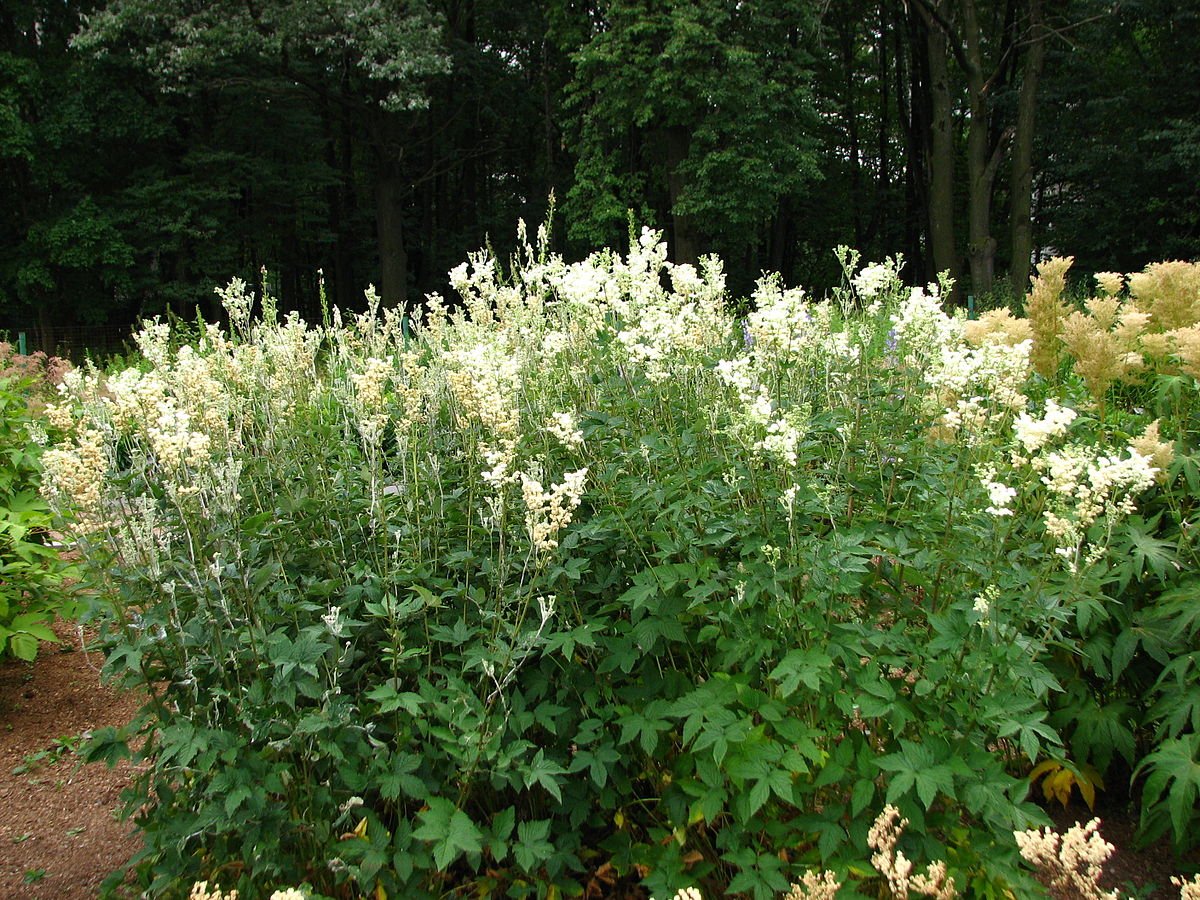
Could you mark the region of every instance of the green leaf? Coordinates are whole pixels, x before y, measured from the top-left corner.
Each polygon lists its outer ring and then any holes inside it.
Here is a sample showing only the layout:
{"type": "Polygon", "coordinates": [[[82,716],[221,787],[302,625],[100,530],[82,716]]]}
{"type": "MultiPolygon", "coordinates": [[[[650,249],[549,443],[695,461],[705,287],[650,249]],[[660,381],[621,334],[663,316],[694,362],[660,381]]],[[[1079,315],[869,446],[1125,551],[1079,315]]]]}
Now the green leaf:
{"type": "Polygon", "coordinates": [[[391,684],[383,684],[367,692],[366,697],[379,703],[379,713],[384,714],[402,709],[414,717],[420,714],[422,699],[419,694],[412,692],[399,692],[391,684]]]}
{"type": "Polygon", "coordinates": [[[25,632],[14,632],[9,637],[9,646],[12,653],[17,658],[26,662],[33,662],[36,658],[39,644],[38,639],[34,636],[25,632]]]}
{"type": "Polygon", "coordinates": [[[379,788],[381,796],[387,800],[395,800],[402,793],[414,799],[423,800],[427,792],[424,782],[413,774],[419,769],[421,758],[413,753],[393,752],[388,771],[379,778],[379,788]]]}
{"type": "Polygon", "coordinates": [[[653,754],[658,742],[660,732],[666,732],[671,726],[671,722],[659,716],[666,714],[667,706],[660,701],[653,701],[640,712],[630,712],[617,720],[622,729],[618,744],[623,745],[632,741],[635,737],[639,738],[642,749],[648,754],[653,754]]]}
{"type": "Polygon", "coordinates": [[[820,691],[824,675],[828,674],[833,664],[831,657],[816,650],[792,650],[771,672],[767,678],[780,684],[780,697],[787,698],[793,694],[802,683],[812,691],[820,691]]]}
{"type": "Polygon", "coordinates": [[[226,796],[224,802],[224,807],[226,815],[232,816],[243,804],[247,800],[252,796],[251,790],[247,787],[243,785],[233,788],[226,796]]]}
{"type": "Polygon", "coordinates": [[[130,759],[132,755],[128,742],[128,736],[124,730],[106,726],[93,731],[91,737],[84,745],[80,754],[85,762],[92,762],[103,761],[111,768],[123,759],[130,759]]]}
{"type": "Polygon", "coordinates": [[[1133,629],[1127,628],[1119,634],[1113,645],[1110,658],[1111,672],[1111,681],[1116,683],[1135,655],[1139,641],[1139,636],[1133,629]]]}
{"type": "Polygon", "coordinates": [[[419,814],[423,824],[413,832],[414,838],[433,843],[434,861],[439,870],[445,871],[460,854],[481,853],[483,835],[467,814],[445,798],[435,797],[429,800],[429,809],[419,814]]]}
{"type": "Polygon", "coordinates": [[[524,822],[518,825],[518,842],[513,847],[514,857],[520,867],[528,874],[533,874],[541,862],[549,859],[553,854],[555,849],[549,838],[551,822],[549,819],[524,822]]]}
{"type": "Polygon", "coordinates": [[[871,780],[863,778],[856,781],[851,796],[851,814],[856,817],[869,806],[874,797],[875,791],[875,785],[871,780]]]}
{"type": "Polygon", "coordinates": [[[951,798],[955,798],[953,769],[948,763],[939,763],[933,750],[924,744],[901,740],[901,752],[889,754],[876,760],[876,764],[880,769],[893,773],[888,786],[887,802],[892,803],[914,788],[925,808],[929,809],[940,791],[951,798]]]}
{"type": "Polygon", "coordinates": [[[1134,772],[1134,781],[1144,772],[1149,772],[1142,795],[1143,809],[1142,824],[1144,829],[1150,817],[1162,814],[1164,804],[1170,817],[1176,845],[1183,846],[1193,820],[1197,815],[1197,801],[1200,797],[1200,732],[1166,741],[1153,753],[1145,757],[1134,772]]]}
{"type": "Polygon", "coordinates": [[[539,749],[525,775],[525,783],[527,787],[531,787],[535,784],[539,784],[560,803],[562,802],[561,790],[557,776],[566,774],[566,770],[552,760],[545,758],[544,751],[539,749]]]}

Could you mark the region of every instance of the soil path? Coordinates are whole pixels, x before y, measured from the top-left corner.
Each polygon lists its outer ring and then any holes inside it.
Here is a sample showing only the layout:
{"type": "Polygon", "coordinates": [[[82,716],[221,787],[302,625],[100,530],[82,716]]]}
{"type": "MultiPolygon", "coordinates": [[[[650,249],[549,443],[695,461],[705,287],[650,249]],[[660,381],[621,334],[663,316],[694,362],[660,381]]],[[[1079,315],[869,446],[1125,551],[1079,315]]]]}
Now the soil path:
{"type": "Polygon", "coordinates": [[[64,643],[57,647],[44,645],[34,665],[10,660],[0,664],[0,900],[94,900],[105,877],[128,860],[139,846],[128,825],[117,820],[121,792],[130,780],[131,768],[128,762],[112,770],[100,764],[82,767],[74,749],[85,731],[129,721],[138,704],[133,696],[119,694],[100,684],[101,654],[81,646],[81,635],[74,626],[62,622],[54,628],[64,643]]]}

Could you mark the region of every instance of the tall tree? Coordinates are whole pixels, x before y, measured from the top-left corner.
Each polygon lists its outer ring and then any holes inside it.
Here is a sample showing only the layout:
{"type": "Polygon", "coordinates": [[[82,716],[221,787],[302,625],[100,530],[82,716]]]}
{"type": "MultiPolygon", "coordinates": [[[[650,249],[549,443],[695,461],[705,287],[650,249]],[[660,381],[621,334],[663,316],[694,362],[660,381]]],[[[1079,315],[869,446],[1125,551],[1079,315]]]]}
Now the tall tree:
{"type": "Polygon", "coordinates": [[[930,192],[931,240],[936,267],[949,268],[947,259],[958,243],[950,194],[956,155],[947,132],[957,119],[952,109],[961,102],[966,170],[966,254],[969,265],[971,288],[977,293],[988,293],[994,284],[998,244],[993,232],[996,224],[993,206],[997,191],[997,177],[1010,148],[1014,151],[1009,213],[1025,220],[1009,223],[1014,255],[1029,259],[1028,221],[1032,183],[1029,177],[1038,89],[1047,34],[1038,0],[913,0],[927,34],[931,97],[930,192]],[[1017,103],[1004,103],[1001,98],[1015,90],[1020,97],[1017,103]]]}
{"type": "Polygon", "coordinates": [[[121,229],[121,212],[113,190],[114,175],[125,170],[155,126],[154,116],[145,116],[137,98],[109,67],[83,72],[73,67],[66,45],[86,5],[77,3],[26,2],[6,5],[0,17],[0,189],[10,201],[0,206],[0,307],[7,324],[37,328],[43,344],[53,349],[62,328],[101,321],[120,302],[120,292],[128,286],[134,253],[121,229]],[[133,151],[107,161],[102,157],[114,143],[132,142],[133,151]]]}
{"type": "Polygon", "coordinates": [[[1139,0],[1114,6],[1097,0],[1075,0],[1078,25],[1069,35],[1048,45],[1044,105],[1054,110],[1054,127],[1041,135],[1039,154],[1044,161],[1036,189],[1042,198],[1037,215],[1047,245],[1076,256],[1076,271],[1118,270],[1131,272],[1160,259],[1200,257],[1200,8],[1175,0],[1139,0]]]}
{"type": "Polygon", "coordinates": [[[75,45],[97,53],[123,51],[153,73],[163,86],[187,92],[224,90],[247,80],[263,90],[303,91],[349,119],[367,142],[371,164],[382,295],[386,303],[401,304],[407,299],[408,269],[405,235],[405,154],[413,123],[411,112],[428,105],[427,80],[449,68],[438,20],[420,0],[302,0],[271,0],[253,5],[226,0],[198,5],[180,0],[111,0],[105,8],[89,18],[75,45]]]}
{"type": "Polygon", "coordinates": [[[729,0],[650,2],[645,0],[609,0],[584,13],[589,29],[586,41],[574,54],[575,72],[570,91],[576,159],[575,184],[568,197],[567,212],[574,234],[596,243],[612,243],[624,230],[627,210],[669,217],[675,260],[694,262],[700,253],[719,249],[736,258],[754,243],[779,210],[780,198],[803,191],[815,179],[814,107],[810,88],[812,61],[805,44],[813,6],[805,0],[767,0],[752,5],[729,0]]]}
{"type": "Polygon", "coordinates": [[[1028,43],[1018,95],[1012,154],[1009,201],[1009,220],[1011,247],[1010,282],[1014,294],[1022,297],[1028,288],[1033,247],[1033,158],[1039,86],[1044,66],[1047,38],[1041,0],[1029,0],[1028,43]]]}

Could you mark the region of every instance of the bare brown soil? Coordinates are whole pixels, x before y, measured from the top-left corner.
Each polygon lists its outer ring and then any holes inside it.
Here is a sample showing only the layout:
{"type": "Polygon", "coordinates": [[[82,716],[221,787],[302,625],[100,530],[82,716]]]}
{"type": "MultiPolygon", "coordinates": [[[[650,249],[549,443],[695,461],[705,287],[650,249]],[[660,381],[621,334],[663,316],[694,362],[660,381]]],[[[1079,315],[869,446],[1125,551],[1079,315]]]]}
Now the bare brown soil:
{"type": "MultiPolygon", "coordinates": [[[[87,730],[128,722],[137,707],[136,697],[116,692],[100,683],[101,654],[86,647],[86,640],[72,624],[60,623],[54,628],[64,642],[59,647],[45,646],[34,665],[13,661],[0,662],[0,900],[94,900],[106,875],[122,866],[136,851],[139,843],[130,826],[117,820],[121,791],[128,785],[132,770],[127,762],[112,770],[101,764],[81,766],[73,748],[87,730]]],[[[1096,812],[1102,819],[1101,833],[1118,848],[1106,868],[1106,887],[1120,887],[1123,896],[1161,900],[1180,896],[1169,884],[1170,875],[1196,871],[1200,858],[1194,853],[1181,860],[1166,841],[1142,851],[1135,847],[1136,812],[1111,801],[1096,812]]],[[[1094,815],[1080,804],[1064,810],[1049,809],[1061,832],[1077,821],[1086,822],[1094,815]]]]}
{"type": "Polygon", "coordinates": [[[129,721],[138,705],[135,698],[100,685],[101,655],[84,647],[79,631],[71,624],[61,623],[54,628],[64,643],[43,647],[34,665],[10,660],[0,664],[0,900],[93,900],[104,877],[125,863],[139,846],[130,826],[117,820],[121,792],[130,780],[131,768],[127,762],[112,770],[102,765],[82,766],[74,750],[85,731],[129,721]]]}

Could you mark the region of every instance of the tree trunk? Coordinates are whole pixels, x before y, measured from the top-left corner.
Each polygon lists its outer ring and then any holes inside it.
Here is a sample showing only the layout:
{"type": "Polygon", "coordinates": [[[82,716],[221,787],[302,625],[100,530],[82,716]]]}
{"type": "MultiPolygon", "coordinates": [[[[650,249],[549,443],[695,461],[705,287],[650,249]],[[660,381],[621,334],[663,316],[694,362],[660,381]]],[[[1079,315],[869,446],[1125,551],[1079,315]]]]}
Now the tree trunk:
{"type": "Polygon", "coordinates": [[[980,30],[974,0],[962,0],[964,39],[968,67],[967,76],[970,114],[967,138],[968,189],[968,247],[972,289],[975,294],[984,294],[991,290],[994,277],[994,262],[997,243],[991,232],[991,202],[995,175],[1003,142],[990,153],[989,140],[990,115],[988,89],[984,79],[980,30]]]}
{"type": "Polygon", "coordinates": [[[897,76],[894,83],[899,122],[904,140],[904,202],[903,213],[905,253],[915,279],[931,280],[935,274],[930,245],[925,239],[928,232],[928,154],[931,135],[928,57],[928,43],[918,16],[906,15],[902,20],[904,31],[896,30],[894,57],[897,63],[897,76]]]}
{"type": "Polygon", "coordinates": [[[948,70],[948,39],[935,24],[927,24],[927,36],[930,104],[929,194],[928,201],[929,233],[934,268],[937,273],[948,271],[957,280],[958,269],[954,232],[954,163],[955,159],[953,109],[948,70]]]}
{"type": "Polygon", "coordinates": [[[383,305],[390,307],[401,307],[407,304],[407,277],[408,261],[404,241],[404,202],[407,191],[405,183],[399,173],[385,166],[378,177],[376,188],[376,217],[381,275],[379,292],[383,305]]]}
{"type": "Polygon", "coordinates": [[[53,303],[50,299],[46,299],[38,304],[37,339],[41,349],[48,355],[52,356],[57,354],[57,337],[54,318],[51,314],[53,303]]]}
{"type": "Polygon", "coordinates": [[[857,24],[847,18],[839,21],[839,40],[844,81],[843,86],[844,92],[842,114],[847,130],[850,176],[851,213],[854,232],[854,247],[862,251],[864,243],[861,152],[859,134],[856,95],[856,80],[861,79],[861,73],[855,73],[855,51],[857,47],[857,24]]]}
{"type": "Polygon", "coordinates": [[[690,135],[684,127],[672,126],[664,130],[666,145],[668,190],[673,222],[674,244],[672,258],[678,264],[690,263],[695,264],[698,260],[698,242],[691,216],[678,213],[677,207],[685,186],[679,167],[686,160],[690,147],[690,135]]]}
{"type": "Polygon", "coordinates": [[[1042,72],[1045,52],[1045,37],[1042,31],[1041,0],[1030,0],[1030,45],[1026,53],[1020,90],[1013,148],[1010,205],[1010,220],[1012,253],[1010,279],[1013,289],[1017,296],[1023,295],[1028,287],[1033,243],[1032,212],[1033,179],[1032,174],[1032,153],[1034,137],[1038,83],[1042,72]]]}

